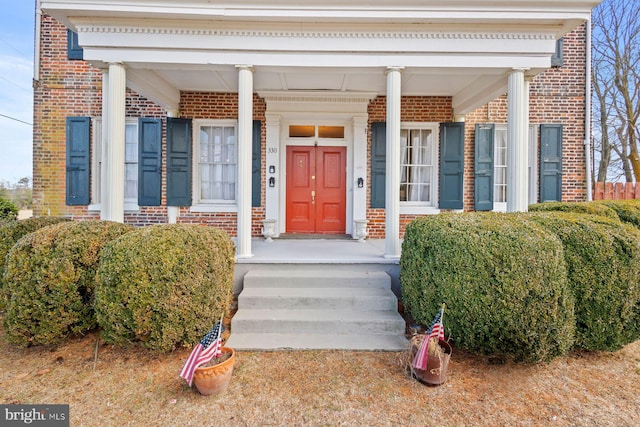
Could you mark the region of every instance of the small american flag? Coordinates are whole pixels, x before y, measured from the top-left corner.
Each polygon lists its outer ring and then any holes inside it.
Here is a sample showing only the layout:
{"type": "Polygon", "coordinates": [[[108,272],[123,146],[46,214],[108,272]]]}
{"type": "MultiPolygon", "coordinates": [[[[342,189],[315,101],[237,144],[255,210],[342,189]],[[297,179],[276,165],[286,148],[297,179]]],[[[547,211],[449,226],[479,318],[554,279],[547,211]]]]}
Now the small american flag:
{"type": "Polygon", "coordinates": [[[430,328],[429,332],[423,341],[413,361],[413,366],[415,369],[426,370],[428,355],[429,341],[433,338],[438,339],[436,340],[444,339],[444,331],[443,320],[442,322],[444,308],[441,308],[440,312],[436,316],[430,328]]]}
{"type": "Polygon", "coordinates": [[[222,320],[220,320],[193,349],[190,355],[180,373],[180,377],[184,378],[191,387],[193,380],[193,376],[197,368],[202,365],[207,363],[221,354],[221,333],[224,328],[222,325],[222,320]]]}

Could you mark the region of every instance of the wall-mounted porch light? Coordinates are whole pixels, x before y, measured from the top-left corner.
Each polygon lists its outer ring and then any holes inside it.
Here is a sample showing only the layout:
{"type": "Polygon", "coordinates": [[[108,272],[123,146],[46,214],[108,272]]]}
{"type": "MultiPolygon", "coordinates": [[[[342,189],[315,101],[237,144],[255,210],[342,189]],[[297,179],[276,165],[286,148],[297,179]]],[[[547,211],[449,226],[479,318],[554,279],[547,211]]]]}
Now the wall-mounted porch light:
{"type": "Polygon", "coordinates": [[[275,177],[270,177],[268,183],[269,181],[269,187],[275,187],[275,177]]]}
{"type": "Polygon", "coordinates": [[[357,187],[359,188],[363,188],[364,184],[364,181],[362,177],[359,177],[357,180],[357,187]]]}

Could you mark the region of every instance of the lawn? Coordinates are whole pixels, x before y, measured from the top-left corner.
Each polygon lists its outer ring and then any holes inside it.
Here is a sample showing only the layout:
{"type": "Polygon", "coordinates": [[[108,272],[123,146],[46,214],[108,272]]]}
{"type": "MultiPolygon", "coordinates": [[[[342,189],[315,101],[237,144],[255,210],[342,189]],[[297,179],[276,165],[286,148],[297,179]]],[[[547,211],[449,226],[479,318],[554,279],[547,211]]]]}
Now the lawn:
{"type": "Polygon", "coordinates": [[[436,387],[425,386],[406,374],[406,353],[330,351],[237,352],[235,369],[229,388],[220,396],[201,396],[196,390],[188,387],[178,374],[190,351],[185,349],[166,355],[155,355],[141,349],[124,349],[105,344],[94,334],[70,340],[56,347],[14,348],[4,341],[4,331],[0,326],[0,403],[70,404],[71,426],[106,426],[141,425],[176,426],[196,425],[219,426],[318,426],[359,425],[382,426],[539,425],[568,426],[640,426],[640,341],[614,353],[574,353],[547,364],[521,365],[468,354],[454,347],[446,384],[436,387]]]}

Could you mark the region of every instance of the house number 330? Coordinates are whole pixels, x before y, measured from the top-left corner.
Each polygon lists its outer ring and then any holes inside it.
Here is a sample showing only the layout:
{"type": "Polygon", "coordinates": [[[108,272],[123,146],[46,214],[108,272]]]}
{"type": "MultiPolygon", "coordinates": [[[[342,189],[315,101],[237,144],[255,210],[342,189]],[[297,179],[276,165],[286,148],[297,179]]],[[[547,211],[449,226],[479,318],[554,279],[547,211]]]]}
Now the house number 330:
{"type": "Polygon", "coordinates": [[[268,147],[267,150],[268,153],[272,154],[276,154],[278,151],[277,147],[268,147]]]}

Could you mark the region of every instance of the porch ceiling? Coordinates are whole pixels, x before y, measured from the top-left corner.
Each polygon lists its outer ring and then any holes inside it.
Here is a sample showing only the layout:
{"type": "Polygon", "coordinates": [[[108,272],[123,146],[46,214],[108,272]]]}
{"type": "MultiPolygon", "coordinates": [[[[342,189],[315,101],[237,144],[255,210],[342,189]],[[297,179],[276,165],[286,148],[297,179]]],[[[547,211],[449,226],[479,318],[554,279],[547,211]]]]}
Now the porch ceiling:
{"type": "MultiPolygon", "coordinates": [[[[443,96],[452,97],[455,114],[464,114],[505,93],[506,89],[508,68],[425,68],[407,67],[402,72],[402,96],[443,96]]],[[[234,66],[210,65],[205,68],[184,66],[182,69],[174,65],[168,67],[161,64],[128,63],[127,82],[128,86],[167,109],[177,109],[181,91],[212,92],[236,92],[238,85],[238,72],[234,66]]],[[[326,67],[286,67],[254,66],[254,92],[275,91],[318,91],[375,93],[382,96],[386,94],[386,67],[356,68],[326,67]]],[[[530,69],[527,73],[534,75],[542,69],[530,69]]]]}
{"type": "MultiPolygon", "coordinates": [[[[317,67],[297,67],[293,68],[281,67],[265,67],[255,66],[254,71],[254,91],[305,90],[359,92],[374,92],[384,96],[386,92],[385,67],[379,67],[363,69],[353,69],[317,67]]],[[[236,92],[238,85],[238,73],[234,66],[209,66],[206,70],[153,68],[152,64],[129,64],[130,69],[135,69],[140,79],[161,79],[171,86],[181,91],[236,92]]],[[[402,91],[404,95],[454,96],[460,90],[474,83],[481,75],[490,75],[497,80],[504,79],[505,70],[498,69],[468,70],[464,73],[457,69],[435,69],[423,70],[415,68],[403,69],[402,91]]]]}
{"type": "MultiPolygon", "coordinates": [[[[402,95],[407,96],[448,96],[453,98],[453,106],[456,114],[464,114],[506,92],[507,73],[509,69],[494,68],[477,69],[435,68],[426,69],[414,68],[405,68],[402,77],[402,95]]],[[[238,72],[234,66],[211,65],[203,69],[186,66],[182,68],[174,66],[166,67],[158,64],[128,63],[127,82],[129,87],[169,110],[178,108],[181,91],[212,92],[236,92],[238,85],[238,72]]],[[[277,91],[308,91],[357,92],[375,93],[382,96],[386,95],[386,67],[359,68],[319,67],[270,67],[254,66],[254,92],[277,91]]]]}

